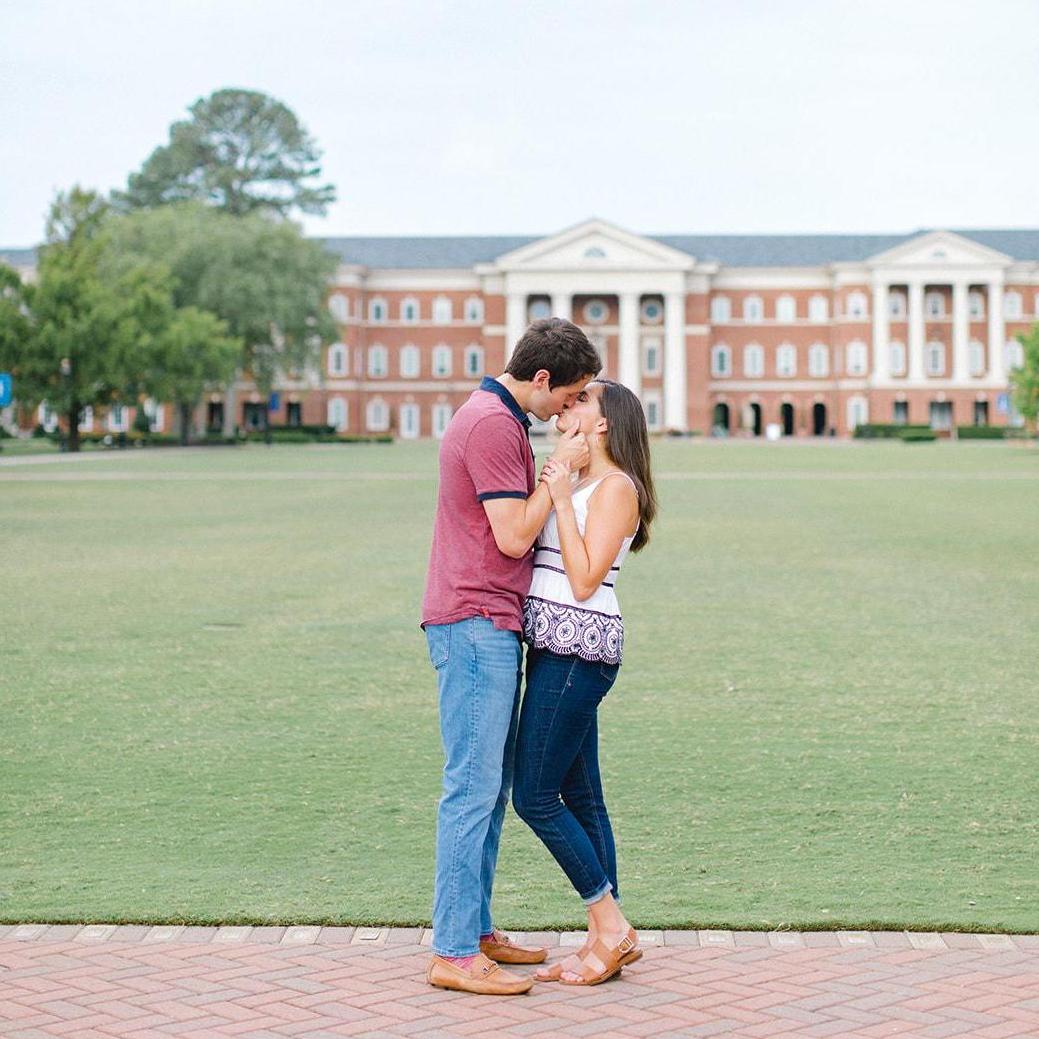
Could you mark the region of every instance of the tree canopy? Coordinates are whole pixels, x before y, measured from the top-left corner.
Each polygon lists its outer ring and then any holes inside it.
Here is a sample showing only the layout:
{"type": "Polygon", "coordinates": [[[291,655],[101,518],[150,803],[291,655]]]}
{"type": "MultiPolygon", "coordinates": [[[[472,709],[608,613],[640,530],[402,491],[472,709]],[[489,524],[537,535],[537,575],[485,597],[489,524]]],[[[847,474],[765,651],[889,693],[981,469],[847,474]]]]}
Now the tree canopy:
{"type": "Polygon", "coordinates": [[[1016,337],[1023,347],[1023,365],[1013,368],[1010,374],[1010,380],[1014,406],[1018,413],[1023,416],[1030,432],[1035,434],[1039,415],[1039,323],[1035,323],[1027,333],[1020,334],[1016,337]]]}

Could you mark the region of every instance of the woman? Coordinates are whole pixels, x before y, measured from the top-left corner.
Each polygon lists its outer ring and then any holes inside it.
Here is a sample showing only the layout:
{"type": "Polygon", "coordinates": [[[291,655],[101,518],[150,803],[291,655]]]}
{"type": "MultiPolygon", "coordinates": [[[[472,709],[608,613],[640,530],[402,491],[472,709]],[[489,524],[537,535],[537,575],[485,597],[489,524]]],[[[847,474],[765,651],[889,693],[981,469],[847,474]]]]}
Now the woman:
{"type": "Polygon", "coordinates": [[[528,643],[526,685],[518,729],[513,797],[516,810],[547,846],[584,902],[588,913],[588,941],[576,955],[535,973],[536,980],[588,985],[602,983],[642,956],[635,933],[620,909],[614,841],[599,776],[596,709],[616,679],[622,656],[623,625],[613,585],[628,551],[637,551],[646,545],[657,505],[651,475],[648,433],[641,403],[629,388],[601,378],[588,384],[556,422],[561,433],[577,427],[588,439],[590,459],[573,486],[567,468],[549,459],[541,474],[555,505],[535,546],[534,577],[524,609],[524,636],[528,643]]]}

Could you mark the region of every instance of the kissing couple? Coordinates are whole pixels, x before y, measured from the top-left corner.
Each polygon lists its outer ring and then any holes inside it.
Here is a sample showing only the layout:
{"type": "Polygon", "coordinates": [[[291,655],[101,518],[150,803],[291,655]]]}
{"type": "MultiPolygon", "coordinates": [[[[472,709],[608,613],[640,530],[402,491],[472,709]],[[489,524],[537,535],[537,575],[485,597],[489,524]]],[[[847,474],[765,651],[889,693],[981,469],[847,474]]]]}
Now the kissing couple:
{"type": "Polygon", "coordinates": [[[440,728],[446,763],[437,815],[432,949],[426,980],[434,986],[482,994],[521,994],[543,981],[584,987],[605,981],[642,956],[637,935],[621,909],[614,839],[599,772],[597,708],[617,679],[623,648],[623,624],[614,585],[627,554],[645,546],[657,506],[651,472],[648,433],[641,402],[628,388],[599,376],[600,355],[576,324],[550,317],[528,326],[502,375],[485,379],[453,416],[440,445],[438,501],[422,616],[431,663],[437,674],[440,728]],[[576,954],[525,975],[499,965],[544,964],[548,950],[520,946],[492,924],[491,899],[502,826],[511,792],[516,812],[546,845],[588,910],[588,939],[576,954]],[[537,476],[528,413],[544,421],[557,416],[558,445],[537,476]],[[520,704],[525,644],[527,681],[520,704]]]}

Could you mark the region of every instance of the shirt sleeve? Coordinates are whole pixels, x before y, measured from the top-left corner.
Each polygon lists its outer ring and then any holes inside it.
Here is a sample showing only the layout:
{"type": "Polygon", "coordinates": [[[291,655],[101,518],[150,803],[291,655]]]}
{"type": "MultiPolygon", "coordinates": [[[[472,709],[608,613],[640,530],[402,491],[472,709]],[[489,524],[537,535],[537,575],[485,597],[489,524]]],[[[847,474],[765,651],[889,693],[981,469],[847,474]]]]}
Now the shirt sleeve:
{"type": "Polygon", "coordinates": [[[483,417],[470,432],[465,449],[465,463],[480,502],[501,498],[525,499],[529,496],[527,462],[524,452],[529,450],[523,430],[510,415],[483,417]]]}

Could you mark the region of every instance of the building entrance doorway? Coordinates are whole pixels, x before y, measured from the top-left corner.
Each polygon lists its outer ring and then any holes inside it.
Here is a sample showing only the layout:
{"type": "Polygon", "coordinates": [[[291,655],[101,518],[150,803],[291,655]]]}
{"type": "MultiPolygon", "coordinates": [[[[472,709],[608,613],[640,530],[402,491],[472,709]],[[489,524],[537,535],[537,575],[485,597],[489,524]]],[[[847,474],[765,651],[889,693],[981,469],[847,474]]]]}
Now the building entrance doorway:
{"type": "Polygon", "coordinates": [[[790,436],[794,435],[794,406],[790,403],[783,403],[781,406],[781,418],[783,429],[784,436],[790,436]]]}
{"type": "Polygon", "coordinates": [[[825,404],[816,402],[812,407],[813,436],[824,436],[826,433],[826,426],[827,412],[825,404]]]}
{"type": "Polygon", "coordinates": [[[952,403],[949,401],[932,401],[930,404],[930,427],[934,430],[951,430],[952,424],[952,403]]]}
{"type": "Polygon", "coordinates": [[[975,426],[987,426],[989,423],[988,410],[988,401],[975,401],[973,411],[973,420],[975,426]]]}
{"type": "Polygon", "coordinates": [[[761,436],[763,432],[762,415],[762,409],[760,403],[751,403],[749,407],[751,418],[751,428],[755,437],[761,436]]]}
{"type": "Polygon", "coordinates": [[[265,428],[264,422],[266,407],[264,402],[246,402],[243,407],[243,423],[246,429],[250,431],[258,431],[265,428]]]}
{"type": "Polygon", "coordinates": [[[728,435],[730,428],[730,410],[728,404],[724,403],[718,403],[714,405],[712,421],[712,435],[728,435]]]}

